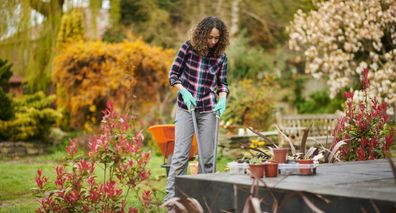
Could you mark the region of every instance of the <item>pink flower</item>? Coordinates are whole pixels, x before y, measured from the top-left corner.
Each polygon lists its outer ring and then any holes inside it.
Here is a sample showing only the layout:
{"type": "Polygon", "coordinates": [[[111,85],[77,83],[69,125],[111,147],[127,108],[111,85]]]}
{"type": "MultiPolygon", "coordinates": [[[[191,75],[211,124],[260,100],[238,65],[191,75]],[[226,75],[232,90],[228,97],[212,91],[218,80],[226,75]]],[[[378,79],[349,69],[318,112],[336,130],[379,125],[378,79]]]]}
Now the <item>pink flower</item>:
{"type": "Polygon", "coordinates": [[[365,158],[365,153],[364,148],[360,147],[359,146],[357,153],[358,159],[360,160],[364,160],[365,158]]]}
{"type": "Polygon", "coordinates": [[[89,192],[89,198],[92,203],[95,203],[99,201],[100,195],[98,191],[94,189],[91,189],[89,192]]]}
{"type": "Polygon", "coordinates": [[[148,171],[144,171],[140,173],[140,178],[142,181],[147,179],[149,176],[150,175],[148,171]]]}
{"type": "Polygon", "coordinates": [[[389,134],[385,136],[385,144],[384,148],[386,147],[387,152],[388,151],[390,146],[391,146],[394,141],[394,129],[392,128],[391,127],[390,132],[389,134]]]}
{"type": "Polygon", "coordinates": [[[120,122],[121,130],[123,131],[127,131],[129,127],[127,120],[128,122],[128,117],[129,116],[125,115],[119,120],[120,122]]]}
{"type": "Polygon", "coordinates": [[[44,190],[43,189],[47,182],[47,177],[43,176],[42,175],[42,170],[38,169],[40,170],[37,170],[37,175],[35,179],[36,183],[36,184],[40,190],[44,190]]]}
{"type": "Polygon", "coordinates": [[[87,180],[87,182],[90,188],[92,188],[96,183],[95,176],[91,175],[90,175],[87,180]]]}
{"type": "Polygon", "coordinates": [[[142,198],[144,206],[146,206],[146,207],[151,203],[151,199],[152,191],[148,190],[144,190],[142,194],[142,198]]]}
{"type": "Polygon", "coordinates": [[[70,157],[73,159],[75,154],[77,153],[77,147],[75,142],[73,141],[75,140],[70,140],[70,144],[69,145],[66,149],[70,157]]]}
{"type": "Polygon", "coordinates": [[[77,165],[78,170],[82,173],[80,174],[86,174],[88,171],[89,169],[90,171],[91,167],[84,159],[81,159],[79,163],[77,165]]]}
{"type": "Polygon", "coordinates": [[[140,147],[142,144],[143,139],[144,141],[144,135],[143,137],[142,131],[140,131],[133,137],[133,141],[136,142],[134,143],[140,147]]]}
{"type": "Polygon", "coordinates": [[[151,153],[149,152],[145,152],[141,154],[141,156],[143,160],[144,163],[146,164],[149,160],[151,156],[151,153]]]}
{"type": "Polygon", "coordinates": [[[89,144],[90,150],[89,152],[89,156],[92,160],[96,154],[96,153],[98,149],[98,140],[97,138],[93,138],[89,144]]]}
{"type": "Polygon", "coordinates": [[[109,196],[110,199],[112,199],[121,195],[122,193],[122,189],[116,189],[116,185],[115,181],[111,181],[103,185],[102,189],[102,193],[103,192],[108,196],[109,196]]]}
{"type": "Polygon", "coordinates": [[[348,92],[346,92],[344,93],[344,97],[347,99],[352,99],[354,95],[354,92],[352,91],[348,92]]]}
{"type": "Polygon", "coordinates": [[[62,189],[64,186],[65,180],[66,182],[65,177],[65,168],[62,166],[56,166],[56,170],[57,176],[55,182],[55,183],[58,188],[58,189],[62,189]]]}
{"type": "Polygon", "coordinates": [[[72,190],[70,193],[66,194],[66,198],[65,198],[67,201],[68,202],[72,205],[76,203],[80,198],[80,193],[76,190],[72,190]]]}

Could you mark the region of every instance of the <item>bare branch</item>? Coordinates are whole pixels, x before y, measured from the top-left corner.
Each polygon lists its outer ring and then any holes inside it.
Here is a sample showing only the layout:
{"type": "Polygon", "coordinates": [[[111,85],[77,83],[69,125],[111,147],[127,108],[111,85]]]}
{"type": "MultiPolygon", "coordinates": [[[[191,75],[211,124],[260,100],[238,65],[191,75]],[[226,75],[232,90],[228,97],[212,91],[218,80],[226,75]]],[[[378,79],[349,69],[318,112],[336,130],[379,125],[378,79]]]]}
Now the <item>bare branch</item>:
{"type": "Polygon", "coordinates": [[[303,130],[303,135],[300,146],[300,153],[301,151],[304,155],[305,154],[306,144],[306,143],[308,136],[310,130],[313,124],[312,122],[309,127],[303,130]]]}
{"type": "Polygon", "coordinates": [[[30,6],[35,10],[40,13],[44,16],[47,17],[49,16],[50,6],[50,2],[44,2],[41,0],[30,0],[30,6]]]}
{"type": "Polygon", "coordinates": [[[275,126],[278,131],[288,142],[290,146],[293,157],[296,153],[296,151],[294,146],[292,142],[289,137],[284,134],[278,125],[275,124],[275,126]]]}
{"type": "Polygon", "coordinates": [[[35,10],[44,16],[47,17],[50,15],[51,11],[51,10],[58,9],[61,11],[64,3],[64,0],[52,0],[49,2],[45,2],[41,0],[29,0],[30,6],[35,10]]]}
{"type": "Polygon", "coordinates": [[[271,143],[274,147],[278,148],[278,147],[273,140],[272,140],[268,137],[255,130],[251,127],[248,127],[248,129],[254,133],[262,138],[263,138],[264,141],[271,143]]]}

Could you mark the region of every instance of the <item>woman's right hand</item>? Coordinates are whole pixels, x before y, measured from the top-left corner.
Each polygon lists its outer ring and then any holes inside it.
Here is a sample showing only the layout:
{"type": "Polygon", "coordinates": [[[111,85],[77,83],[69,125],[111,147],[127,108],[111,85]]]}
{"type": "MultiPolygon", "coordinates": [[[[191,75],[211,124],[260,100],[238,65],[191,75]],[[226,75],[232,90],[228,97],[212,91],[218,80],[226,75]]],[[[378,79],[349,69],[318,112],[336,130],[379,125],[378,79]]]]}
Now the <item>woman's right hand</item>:
{"type": "Polygon", "coordinates": [[[186,88],[183,88],[179,90],[179,93],[183,94],[182,95],[183,101],[186,105],[188,109],[188,111],[192,112],[191,111],[195,108],[193,107],[196,106],[196,101],[194,97],[192,95],[186,88]]]}

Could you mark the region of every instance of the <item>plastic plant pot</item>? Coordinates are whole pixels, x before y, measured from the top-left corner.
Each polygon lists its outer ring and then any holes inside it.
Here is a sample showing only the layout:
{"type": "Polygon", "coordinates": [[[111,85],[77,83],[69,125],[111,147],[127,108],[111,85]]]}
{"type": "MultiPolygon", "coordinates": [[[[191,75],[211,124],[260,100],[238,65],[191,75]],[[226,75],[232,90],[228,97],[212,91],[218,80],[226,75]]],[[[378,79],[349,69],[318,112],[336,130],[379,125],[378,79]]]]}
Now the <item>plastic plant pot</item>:
{"type": "Polygon", "coordinates": [[[288,148],[274,148],[273,151],[273,160],[277,162],[278,163],[286,163],[288,152],[288,148]]]}
{"type": "Polygon", "coordinates": [[[311,175],[313,174],[312,170],[311,166],[312,168],[313,160],[311,159],[302,159],[298,160],[298,163],[302,165],[300,168],[300,174],[303,175],[311,175]]]}
{"type": "Polygon", "coordinates": [[[255,176],[259,178],[263,178],[264,176],[264,164],[249,164],[250,177],[255,178],[255,176]]]}
{"type": "Polygon", "coordinates": [[[273,161],[269,161],[271,162],[266,162],[265,165],[265,176],[268,177],[277,177],[278,173],[278,163],[273,161]]]}

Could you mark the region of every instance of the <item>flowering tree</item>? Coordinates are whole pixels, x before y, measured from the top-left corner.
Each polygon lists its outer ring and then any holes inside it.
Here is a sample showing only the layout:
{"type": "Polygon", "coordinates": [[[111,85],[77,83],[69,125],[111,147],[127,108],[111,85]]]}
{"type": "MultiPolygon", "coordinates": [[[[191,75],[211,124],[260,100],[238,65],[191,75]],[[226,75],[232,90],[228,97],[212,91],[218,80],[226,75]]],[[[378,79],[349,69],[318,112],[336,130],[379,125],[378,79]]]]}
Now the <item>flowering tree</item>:
{"type": "Polygon", "coordinates": [[[318,4],[318,10],[310,11],[309,13],[305,13],[300,10],[295,15],[294,19],[288,29],[290,37],[289,43],[289,47],[294,50],[304,52],[306,67],[305,71],[315,77],[320,78],[324,76],[328,77],[328,82],[333,98],[340,89],[350,85],[352,80],[357,78],[365,68],[370,68],[371,71],[368,77],[371,81],[370,87],[367,90],[371,97],[376,96],[380,99],[388,103],[396,103],[396,64],[393,62],[396,61],[396,18],[396,1],[392,0],[330,0],[318,4]]]}
{"type": "MultiPolygon", "coordinates": [[[[150,173],[146,166],[150,158],[150,153],[142,151],[142,146],[143,136],[140,132],[133,137],[130,133],[130,128],[128,124],[126,116],[118,116],[113,110],[112,104],[108,102],[101,125],[102,130],[102,134],[92,140],[90,144],[89,158],[77,157],[77,148],[73,139],[67,149],[70,159],[69,167],[60,165],[56,166],[56,178],[54,182],[56,189],[50,189],[48,178],[43,175],[41,170],[38,170],[36,178],[36,184],[38,188],[35,191],[38,196],[41,197],[38,212],[124,212],[126,205],[126,199],[131,190],[138,191],[138,184],[147,179],[150,173]],[[97,178],[95,171],[95,165],[101,165],[100,167],[104,169],[104,174],[103,178],[97,178]],[[128,190],[124,193],[123,188],[128,190]]],[[[145,212],[158,205],[153,202],[153,192],[149,190],[145,190],[139,198],[142,204],[145,212]]],[[[137,208],[129,207],[128,212],[138,212],[137,208]]]]}
{"type": "Polygon", "coordinates": [[[341,147],[340,154],[341,158],[348,161],[359,160],[368,160],[384,158],[394,141],[394,129],[387,126],[388,117],[386,113],[387,105],[385,102],[379,103],[376,98],[368,98],[367,89],[369,86],[369,82],[368,78],[369,74],[368,69],[364,69],[362,81],[362,91],[355,92],[347,92],[343,95],[346,97],[346,102],[345,115],[339,119],[335,128],[334,133],[335,140],[333,144],[334,148],[338,142],[343,141],[346,143],[341,147]]]}

